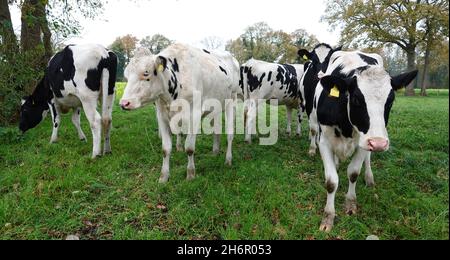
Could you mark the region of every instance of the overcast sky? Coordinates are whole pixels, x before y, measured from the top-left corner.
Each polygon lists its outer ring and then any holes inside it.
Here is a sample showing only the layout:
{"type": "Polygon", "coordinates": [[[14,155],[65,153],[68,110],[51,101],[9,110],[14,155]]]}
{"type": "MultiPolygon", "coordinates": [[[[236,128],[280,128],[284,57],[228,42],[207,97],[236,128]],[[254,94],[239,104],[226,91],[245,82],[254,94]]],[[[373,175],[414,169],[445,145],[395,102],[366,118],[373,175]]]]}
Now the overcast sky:
{"type": "MultiPolygon", "coordinates": [[[[324,0],[138,0],[134,2],[127,0],[110,0],[105,9],[104,14],[94,21],[90,20],[81,22],[84,28],[78,38],[71,39],[68,43],[98,43],[107,46],[113,42],[116,37],[131,34],[140,39],[148,35],[159,33],[173,40],[199,46],[202,39],[209,36],[216,36],[226,41],[239,37],[248,26],[258,22],[265,21],[274,29],[289,32],[302,28],[316,35],[320,41],[334,45],[338,42],[339,32],[329,32],[329,26],[325,23],[321,23],[320,19],[325,9],[324,0]]],[[[20,27],[20,19],[18,9],[12,12],[16,29],[20,27]]]]}

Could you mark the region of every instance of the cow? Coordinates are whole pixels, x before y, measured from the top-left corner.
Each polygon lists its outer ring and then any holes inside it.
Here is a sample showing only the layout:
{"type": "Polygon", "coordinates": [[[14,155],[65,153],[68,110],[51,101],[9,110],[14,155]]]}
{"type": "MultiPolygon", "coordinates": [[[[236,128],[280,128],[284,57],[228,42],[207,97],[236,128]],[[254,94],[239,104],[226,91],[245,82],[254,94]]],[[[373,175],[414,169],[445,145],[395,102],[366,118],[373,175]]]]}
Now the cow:
{"type": "Polygon", "coordinates": [[[89,122],[93,137],[93,147],[92,158],[96,158],[102,154],[101,146],[102,128],[104,133],[104,145],[103,154],[111,153],[110,139],[112,123],[112,113],[115,94],[115,86],[118,60],[114,53],[99,45],[89,44],[85,45],[69,45],[52,57],[47,66],[44,77],[40,81],[31,96],[25,97],[22,102],[19,129],[24,133],[40,124],[45,118],[49,110],[52,116],[53,131],[50,143],[56,143],[58,139],[58,133],[61,122],[61,115],[73,110],[72,121],[78,131],[79,139],[86,142],[86,137],[81,128],[80,123],[81,110],[83,109],[89,122]],[[102,116],[97,110],[98,100],[102,100],[102,116]]]}
{"type": "Polygon", "coordinates": [[[376,54],[368,54],[360,52],[349,52],[337,51],[331,57],[331,62],[325,74],[317,86],[313,101],[312,120],[318,120],[312,124],[317,126],[318,144],[324,167],[327,193],[327,202],[325,210],[325,215],[319,229],[328,233],[332,230],[336,213],[334,201],[339,181],[337,170],[341,161],[352,158],[347,170],[349,182],[349,188],[346,198],[345,208],[348,215],[356,214],[357,210],[356,193],[356,184],[364,162],[366,166],[366,182],[373,183],[373,176],[371,166],[371,153],[376,152],[385,152],[389,150],[391,144],[387,129],[390,113],[395,100],[395,91],[399,90],[410,84],[417,76],[418,70],[391,77],[384,68],[381,57],[376,54]]]}
{"type": "MultiPolygon", "coordinates": [[[[232,161],[232,146],[234,135],[234,103],[239,92],[239,63],[228,53],[220,54],[206,50],[202,50],[185,44],[175,43],[156,55],[145,49],[140,49],[125,70],[125,76],[128,80],[123,97],[120,103],[123,110],[135,110],[152,103],[156,104],[158,125],[162,140],[163,160],[160,183],[167,183],[170,176],[170,159],[172,148],[171,136],[174,131],[170,124],[182,111],[172,112],[172,108],[184,102],[188,104],[194,116],[199,113],[201,117],[213,112],[203,107],[205,101],[211,99],[218,101],[223,107],[218,111],[214,111],[221,114],[225,110],[227,122],[228,146],[226,157],[226,164],[231,165],[232,161]],[[199,111],[195,104],[195,96],[201,97],[203,111],[199,111]]],[[[185,151],[188,155],[187,180],[195,179],[195,164],[194,159],[196,144],[197,132],[186,133],[185,151]]],[[[214,143],[214,151],[217,152],[220,141],[220,135],[215,132],[214,143]]],[[[199,118],[193,118],[194,123],[199,118]]]]}
{"type": "MultiPolygon", "coordinates": [[[[259,109],[258,100],[278,100],[278,105],[285,105],[287,109],[287,132],[290,136],[292,132],[291,123],[292,125],[292,113],[294,109],[299,109],[300,104],[299,79],[303,76],[304,70],[304,65],[296,64],[280,64],[270,63],[254,59],[251,59],[240,67],[240,86],[246,101],[246,126],[247,130],[245,139],[247,143],[252,143],[252,135],[257,131],[253,128],[256,122],[256,116],[259,109]]],[[[301,136],[301,127],[302,119],[299,112],[298,119],[297,135],[301,136]]]]}
{"type": "MultiPolygon", "coordinates": [[[[311,52],[305,49],[301,49],[298,51],[298,55],[305,60],[309,61],[305,63],[305,72],[300,80],[300,93],[303,109],[300,116],[302,119],[305,112],[310,119],[313,108],[313,101],[316,87],[320,79],[324,75],[327,70],[331,57],[333,53],[342,49],[342,47],[332,48],[329,44],[321,43],[316,45],[311,52]]],[[[314,156],[317,150],[316,139],[317,132],[315,130],[317,127],[310,124],[309,135],[311,143],[309,150],[309,155],[314,156]]]]}

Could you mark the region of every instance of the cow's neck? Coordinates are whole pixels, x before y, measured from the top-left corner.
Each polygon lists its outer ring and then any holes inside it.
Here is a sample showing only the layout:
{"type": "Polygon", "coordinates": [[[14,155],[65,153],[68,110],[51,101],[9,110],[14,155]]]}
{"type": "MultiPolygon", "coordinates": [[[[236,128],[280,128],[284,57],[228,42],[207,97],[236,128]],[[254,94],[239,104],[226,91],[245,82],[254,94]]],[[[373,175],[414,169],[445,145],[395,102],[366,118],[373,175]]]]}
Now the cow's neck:
{"type": "Polygon", "coordinates": [[[33,101],[39,104],[46,104],[50,102],[53,98],[53,93],[50,88],[46,77],[44,77],[39,83],[35,89],[32,95],[33,101]]]}

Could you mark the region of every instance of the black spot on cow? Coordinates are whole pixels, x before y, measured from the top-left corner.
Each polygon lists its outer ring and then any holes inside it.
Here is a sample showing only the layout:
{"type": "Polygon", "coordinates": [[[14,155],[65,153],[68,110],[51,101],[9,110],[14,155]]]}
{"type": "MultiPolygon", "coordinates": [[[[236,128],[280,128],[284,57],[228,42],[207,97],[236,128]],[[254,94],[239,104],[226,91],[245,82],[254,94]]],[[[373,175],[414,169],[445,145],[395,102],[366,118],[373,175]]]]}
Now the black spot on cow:
{"type": "Polygon", "coordinates": [[[291,65],[283,64],[285,65],[279,65],[277,71],[278,73],[276,77],[276,80],[281,83],[282,87],[281,89],[285,88],[289,97],[294,98],[298,98],[299,96],[298,80],[297,76],[297,72],[295,68],[291,65]]]}
{"type": "Polygon", "coordinates": [[[179,67],[176,57],[172,63],[172,68],[175,72],[179,72],[179,67]]]}
{"type": "Polygon", "coordinates": [[[225,75],[228,75],[227,71],[222,67],[220,65],[219,68],[225,75]]]}
{"type": "Polygon", "coordinates": [[[364,62],[368,64],[369,65],[378,65],[378,61],[374,58],[373,58],[361,53],[358,53],[358,54],[364,62]]]}
{"type": "Polygon", "coordinates": [[[335,136],[338,138],[340,138],[342,135],[340,131],[338,130],[340,129],[335,128],[335,136]]]}
{"type": "Polygon", "coordinates": [[[247,81],[249,88],[250,92],[254,92],[256,89],[260,88],[261,84],[262,84],[263,76],[265,76],[265,74],[259,79],[257,75],[253,75],[252,72],[252,68],[247,68],[247,81]]]}
{"type": "Polygon", "coordinates": [[[211,54],[211,52],[207,50],[203,49],[204,52],[208,54],[211,54]]]}
{"type": "Polygon", "coordinates": [[[268,80],[266,81],[270,82],[272,78],[272,71],[270,71],[268,75],[268,80]]]}
{"type": "Polygon", "coordinates": [[[240,67],[240,75],[239,86],[240,86],[243,93],[244,93],[244,67],[240,67]]]}
{"type": "Polygon", "coordinates": [[[362,93],[358,87],[356,86],[353,91],[350,91],[350,118],[352,123],[357,127],[360,132],[367,134],[369,130],[370,126],[370,120],[364,95],[362,93]]]}
{"type": "Polygon", "coordinates": [[[172,74],[170,79],[168,83],[169,87],[169,92],[171,95],[173,99],[177,99],[174,97],[178,97],[178,88],[179,84],[178,82],[177,73],[175,71],[171,69],[171,74],[172,74]]]}
{"type": "Polygon", "coordinates": [[[384,115],[386,127],[388,125],[389,121],[390,114],[395,100],[395,92],[396,91],[392,90],[389,95],[385,105],[385,108],[384,115]]]}

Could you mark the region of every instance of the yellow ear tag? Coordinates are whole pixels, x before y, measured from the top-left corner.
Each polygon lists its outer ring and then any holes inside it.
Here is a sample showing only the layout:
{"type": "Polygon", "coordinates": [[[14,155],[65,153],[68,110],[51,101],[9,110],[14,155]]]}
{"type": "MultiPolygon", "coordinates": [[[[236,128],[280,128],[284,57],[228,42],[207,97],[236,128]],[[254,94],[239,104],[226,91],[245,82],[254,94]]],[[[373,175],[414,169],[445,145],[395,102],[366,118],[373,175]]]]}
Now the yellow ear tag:
{"type": "Polygon", "coordinates": [[[304,60],[309,60],[309,59],[305,54],[303,57],[304,60]]]}
{"type": "Polygon", "coordinates": [[[340,96],[340,92],[338,88],[336,87],[338,86],[334,86],[332,90],[331,88],[330,95],[332,97],[339,98],[340,96]]]}
{"type": "Polygon", "coordinates": [[[164,71],[164,67],[161,63],[158,67],[158,72],[160,72],[164,71]]]}

